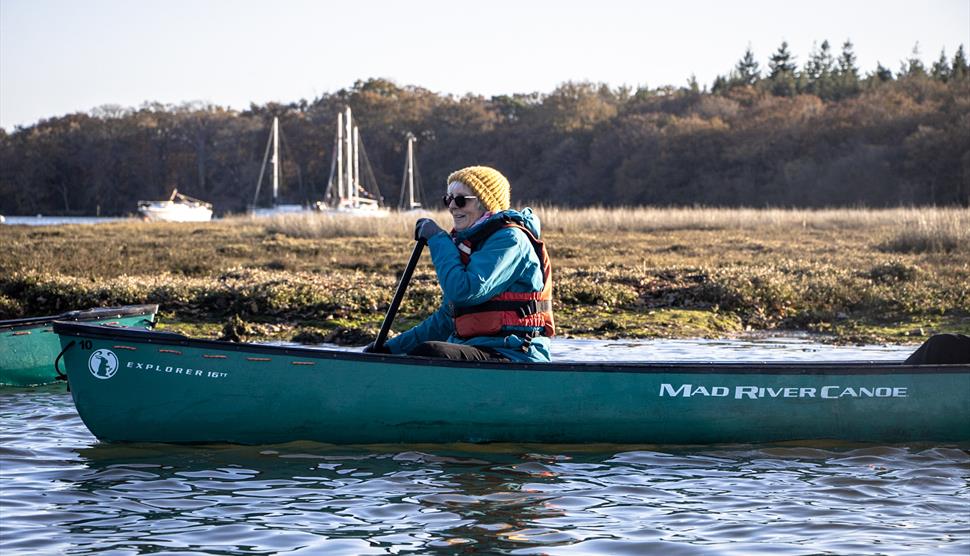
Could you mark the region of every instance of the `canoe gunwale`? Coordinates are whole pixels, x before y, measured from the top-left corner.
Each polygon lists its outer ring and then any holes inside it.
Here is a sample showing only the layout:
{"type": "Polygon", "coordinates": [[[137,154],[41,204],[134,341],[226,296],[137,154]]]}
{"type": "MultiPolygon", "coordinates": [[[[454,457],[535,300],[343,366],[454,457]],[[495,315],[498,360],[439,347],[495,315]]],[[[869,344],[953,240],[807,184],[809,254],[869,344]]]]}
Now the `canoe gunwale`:
{"type": "Polygon", "coordinates": [[[159,308],[158,304],[141,304],[115,307],[101,307],[84,310],[76,310],[54,315],[5,320],[0,321],[0,330],[4,330],[25,327],[36,327],[51,324],[56,321],[73,322],[81,322],[153,314],[157,314],[159,308]]]}
{"type": "Polygon", "coordinates": [[[608,363],[594,362],[555,361],[551,363],[533,363],[478,361],[455,361],[425,357],[368,354],[306,347],[280,346],[191,338],[180,334],[137,329],[109,328],[77,322],[54,321],[53,331],[60,336],[88,337],[166,346],[315,359],[354,361],[371,364],[444,367],[516,371],[569,372],[665,373],[720,374],[827,375],[970,374],[970,365],[908,365],[895,361],[797,361],[793,362],[761,361],[708,362],[696,361],[624,361],[608,363]]]}

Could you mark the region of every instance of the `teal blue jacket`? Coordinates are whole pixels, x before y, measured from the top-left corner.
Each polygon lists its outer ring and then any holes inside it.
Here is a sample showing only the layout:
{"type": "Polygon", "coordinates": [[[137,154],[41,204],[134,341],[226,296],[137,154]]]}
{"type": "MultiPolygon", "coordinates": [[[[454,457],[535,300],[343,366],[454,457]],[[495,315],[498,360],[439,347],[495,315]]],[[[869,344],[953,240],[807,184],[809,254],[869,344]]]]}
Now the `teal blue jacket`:
{"type": "MultiPolygon", "coordinates": [[[[530,292],[541,291],[543,284],[543,274],[540,260],[526,234],[517,228],[502,228],[486,239],[472,254],[467,266],[462,263],[456,242],[464,239],[485,222],[458,233],[455,239],[443,231],[431,237],[428,242],[432,260],[443,295],[443,303],[432,315],[413,328],[387,341],[386,346],[393,354],[407,353],[424,341],[440,341],[493,348],[513,361],[536,362],[550,362],[550,339],[543,336],[533,338],[530,345],[523,351],[526,340],[525,335],[511,334],[505,337],[475,337],[466,339],[455,336],[453,308],[478,305],[504,292],[530,292]]],[[[521,217],[524,225],[538,238],[540,234],[540,222],[531,209],[527,208],[520,212],[510,210],[493,214],[488,220],[500,218],[505,214],[521,217]]]]}

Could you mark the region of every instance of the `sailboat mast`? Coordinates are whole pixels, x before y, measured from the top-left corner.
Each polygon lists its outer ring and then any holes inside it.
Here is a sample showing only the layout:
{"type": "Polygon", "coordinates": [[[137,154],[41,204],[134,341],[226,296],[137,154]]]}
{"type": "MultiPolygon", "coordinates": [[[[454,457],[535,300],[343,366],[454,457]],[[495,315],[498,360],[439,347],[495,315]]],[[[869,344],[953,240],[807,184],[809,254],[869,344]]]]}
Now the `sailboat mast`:
{"type": "Polygon", "coordinates": [[[407,141],[405,167],[403,172],[398,207],[404,210],[409,210],[421,207],[421,202],[416,198],[415,193],[414,174],[415,176],[414,149],[414,143],[416,139],[412,133],[408,132],[406,136],[407,141]]]}
{"type": "Polygon", "coordinates": [[[353,172],[353,159],[354,155],[353,134],[352,132],[353,128],[351,108],[347,106],[345,112],[345,150],[346,158],[345,167],[347,187],[345,194],[340,201],[345,204],[351,198],[356,187],[353,172]]]}
{"type": "Polygon", "coordinates": [[[408,190],[409,203],[407,208],[412,209],[416,207],[414,192],[414,176],[413,149],[414,137],[410,132],[407,137],[408,141],[407,146],[407,168],[408,190]]]}
{"type": "Polygon", "coordinates": [[[273,167],[273,206],[277,205],[280,171],[279,146],[279,126],[278,117],[274,117],[272,130],[273,150],[273,155],[272,159],[273,167]]]}
{"type": "Polygon", "coordinates": [[[263,159],[259,174],[251,208],[252,212],[256,210],[257,205],[262,182],[265,174],[265,170],[270,154],[273,143],[273,135],[271,131],[267,141],[263,159]]]}
{"type": "Polygon", "coordinates": [[[337,174],[337,191],[336,200],[333,206],[339,206],[341,200],[345,197],[344,190],[344,164],[343,160],[344,142],[344,132],[343,113],[338,113],[337,136],[336,148],[337,166],[336,170],[337,174]]]}
{"type": "Polygon", "coordinates": [[[359,128],[355,125],[353,128],[353,141],[354,149],[353,164],[354,186],[353,191],[350,197],[352,206],[356,207],[359,205],[358,198],[360,190],[360,174],[359,157],[360,147],[359,128]]]}

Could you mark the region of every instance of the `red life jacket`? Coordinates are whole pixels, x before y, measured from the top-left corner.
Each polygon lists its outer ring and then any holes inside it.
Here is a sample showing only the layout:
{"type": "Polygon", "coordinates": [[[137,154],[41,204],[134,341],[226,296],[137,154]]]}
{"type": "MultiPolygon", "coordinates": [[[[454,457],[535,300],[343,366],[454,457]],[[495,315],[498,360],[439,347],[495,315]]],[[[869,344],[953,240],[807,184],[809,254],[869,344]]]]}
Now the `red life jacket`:
{"type": "Polygon", "coordinates": [[[462,263],[467,265],[473,252],[489,237],[500,229],[512,227],[522,230],[529,239],[541,263],[543,275],[543,289],[538,292],[504,292],[479,305],[454,308],[454,315],[456,334],[463,338],[505,335],[509,333],[523,334],[522,328],[533,328],[531,335],[554,336],[554,323],[552,307],[552,290],[553,284],[550,261],[542,241],[535,237],[529,229],[511,216],[506,215],[502,218],[492,220],[483,224],[481,228],[457,244],[462,263]]]}

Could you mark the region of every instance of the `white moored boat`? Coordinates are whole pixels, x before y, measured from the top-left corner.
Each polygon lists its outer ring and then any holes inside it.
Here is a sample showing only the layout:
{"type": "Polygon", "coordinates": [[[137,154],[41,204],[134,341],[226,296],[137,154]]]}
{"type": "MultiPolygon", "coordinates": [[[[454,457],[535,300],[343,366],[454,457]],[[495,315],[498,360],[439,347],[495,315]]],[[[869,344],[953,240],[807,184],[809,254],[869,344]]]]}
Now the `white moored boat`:
{"type": "Polygon", "coordinates": [[[173,189],[172,194],[168,200],[158,201],[138,201],[138,211],[142,218],[149,221],[186,222],[205,222],[212,219],[212,204],[178,193],[177,189],[173,189]]]}
{"type": "MultiPolygon", "coordinates": [[[[254,216],[271,216],[300,214],[310,210],[327,215],[378,217],[384,217],[389,214],[361,140],[359,128],[355,125],[350,106],[345,108],[344,112],[338,113],[330,173],[324,193],[324,200],[303,205],[278,203],[278,194],[282,177],[280,151],[282,133],[278,118],[274,117],[252,203],[250,207],[250,214],[254,216]],[[269,207],[259,207],[258,202],[267,165],[271,165],[272,187],[272,201],[269,207]],[[365,184],[364,176],[370,180],[365,184]]],[[[408,156],[401,196],[401,206],[408,210],[420,208],[420,183],[415,184],[416,174],[413,153],[414,135],[408,134],[408,156]]]]}
{"type": "MultiPolygon", "coordinates": [[[[256,217],[262,217],[308,213],[310,209],[303,204],[282,204],[278,202],[280,185],[282,180],[282,166],[283,160],[280,155],[281,137],[282,131],[279,126],[279,118],[274,116],[263,160],[252,203],[249,208],[249,215],[256,217]],[[258,205],[263,180],[268,162],[271,166],[272,184],[272,198],[270,206],[262,207],[258,205]]],[[[301,177],[300,189],[303,189],[301,177]]]]}
{"type": "Polygon", "coordinates": [[[338,113],[336,134],[330,174],[324,196],[325,201],[314,203],[314,210],[327,213],[369,216],[388,216],[388,210],[383,204],[383,199],[376,181],[361,140],[359,130],[354,121],[349,105],[343,113],[338,113]],[[365,174],[370,176],[371,184],[365,185],[361,171],[362,161],[365,168],[365,174]]]}

